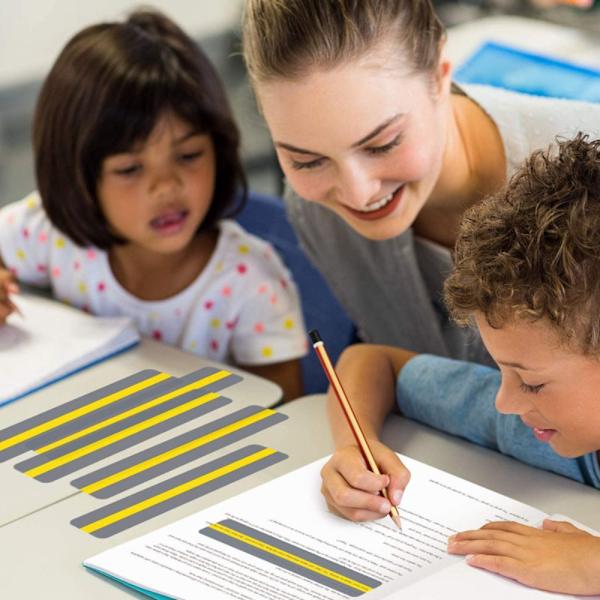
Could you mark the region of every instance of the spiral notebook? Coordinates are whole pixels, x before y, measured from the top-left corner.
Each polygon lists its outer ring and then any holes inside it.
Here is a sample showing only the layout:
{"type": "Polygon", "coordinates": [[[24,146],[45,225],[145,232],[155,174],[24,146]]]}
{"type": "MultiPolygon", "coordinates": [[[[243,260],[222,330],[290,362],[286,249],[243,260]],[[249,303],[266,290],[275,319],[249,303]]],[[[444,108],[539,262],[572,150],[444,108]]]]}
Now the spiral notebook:
{"type": "Polygon", "coordinates": [[[75,372],[127,349],[139,343],[140,337],[131,320],[125,317],[97,317],[53,300],[29,294],[20,294],[14,299],[23,315],[13,313],[4,325],[0,326],[0,405],[8,403],[75,372]]]}

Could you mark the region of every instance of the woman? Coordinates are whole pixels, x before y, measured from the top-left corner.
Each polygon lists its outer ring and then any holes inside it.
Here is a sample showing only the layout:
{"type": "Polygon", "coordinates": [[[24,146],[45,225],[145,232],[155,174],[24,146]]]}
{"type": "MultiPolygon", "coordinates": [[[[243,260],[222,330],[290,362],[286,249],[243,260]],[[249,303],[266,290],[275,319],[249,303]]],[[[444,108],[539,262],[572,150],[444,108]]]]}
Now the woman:
{"type": "Polygon", "coordinates": [[[570,138],[580,130],[594,134],[600,130],[600,105],[529,96],[481,86],[467,85],[460,88],[451,84],[451,66],[444,54],[445,31],[428,0],[285,0],[246,0],[244,23],[244,53],[257,98],[270,130],[289,187],[286,200],[289,216],[311,260],[315,263],[354,322],[363,341],[400,346],[416,351],[480,362],[490,362],[476,334],[452,325],[441,303],[441,287],[451,265],[451,251],[463,211],[499,187],[533,149],[547,146],[557,134],[570,138]]]}
{"type": "MultiPolygon", "coordinates": [[[[444,55],[445,32],[427,0],[246,0],[244,23],[244,52],[252,82],[290,188],[286,199],[290,218],[308,253],[358,327],[363,341],[478,362],[491,362],[477,334],[451,324],[442,305],[442,285],[452,265],[451,253],[463,212],[500,187],[534,149],[547,147],[558,134],[571,139],[579,130],[600,138],[600,105],[523,95],[483,86],[452,86],[450,63],[444,55]]],[[[386,486],[395,505],[410,476],[393,452],[378,440],[380,428],[395,402],[393,385],[386,388],[376,363],[363,380],[378,382],[380,397],[367,393],[352,394],[353,406],[384,475],[368,473],[333,397],[329,399],[329,413],[337,451],[322,470],[324,495],[331,509],[351,519],[370,519],[390,511],[388,502],[375,494],[386,486]]],[[[343,354],[339,368],[349,391],[361,389],[352,379],[351,352],[343,354]]],[[[404,363],[412,353],[396,349],[404,363]]]]}

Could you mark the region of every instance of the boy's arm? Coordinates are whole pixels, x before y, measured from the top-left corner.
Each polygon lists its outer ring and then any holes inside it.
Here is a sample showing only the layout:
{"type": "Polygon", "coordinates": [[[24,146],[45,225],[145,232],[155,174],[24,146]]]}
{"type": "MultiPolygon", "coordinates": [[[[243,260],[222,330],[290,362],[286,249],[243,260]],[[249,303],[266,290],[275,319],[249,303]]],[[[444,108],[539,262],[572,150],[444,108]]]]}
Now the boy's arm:
{"type": "Polygon", "coordinates": [[[330,390],[328,394],[327,406],[336,452],[322,469],[322,492],[331,510],[349,519],[363,521],[382,517],[388,514],[390,507],[388,501],[377,493],[385,487],[393,504],[398,504],[402,493],[411,476],[393,451],[381,443],[378,438],[385,419],[395,408],[395,389],[397,376],[402,368],[415,354],[402,349],[385,346],[359,344],[345,349],[336,366],[336,370],[381,471],[379,476],[369,471],[357,447],[352,433],[335,396],[330,390]]]}

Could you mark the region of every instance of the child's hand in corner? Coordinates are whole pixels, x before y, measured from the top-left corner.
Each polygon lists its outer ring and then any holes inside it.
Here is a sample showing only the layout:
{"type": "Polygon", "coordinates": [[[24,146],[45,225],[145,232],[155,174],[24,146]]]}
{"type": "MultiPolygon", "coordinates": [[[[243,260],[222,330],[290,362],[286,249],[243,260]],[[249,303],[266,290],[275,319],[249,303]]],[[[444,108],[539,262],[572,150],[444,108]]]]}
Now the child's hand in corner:
{"type": "Polygon", "coordinates": [[[19,287],[15,281],[12,273],[0,267],[0,325],[3,325],[6,321],[7,317],[13,312],[18,311],[18,309],[9,296],[19,292],[19,287]]]}
{"type": "Polygon", "coordinates": [[[569,523],[545,519],[542,529],[535,528],[512,522],[492,522],[477,530],[458,533],[449,539],[448,551],[453,554],[470,555],[467,562],[471,565],[514,579],[527,586],[554,592],[585,595],[600,594],[600,537],[594,536],[569,523]]]}

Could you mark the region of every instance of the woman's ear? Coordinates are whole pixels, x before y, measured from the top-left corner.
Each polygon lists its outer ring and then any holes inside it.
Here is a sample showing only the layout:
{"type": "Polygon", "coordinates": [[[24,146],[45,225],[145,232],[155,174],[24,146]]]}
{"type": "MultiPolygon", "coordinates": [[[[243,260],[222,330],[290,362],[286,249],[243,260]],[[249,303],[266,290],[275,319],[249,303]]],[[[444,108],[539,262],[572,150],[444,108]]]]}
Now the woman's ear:
{"type": "Polygon", "coordinates": [[[448,59],[442,54],[435,71],[434,80],[434,93],[437,99],[445,97],[450,93],[452,72],[452,65],[449,59],[448,59]]]}

